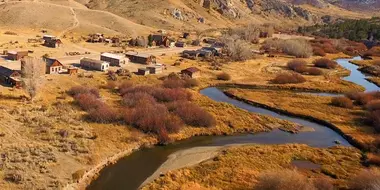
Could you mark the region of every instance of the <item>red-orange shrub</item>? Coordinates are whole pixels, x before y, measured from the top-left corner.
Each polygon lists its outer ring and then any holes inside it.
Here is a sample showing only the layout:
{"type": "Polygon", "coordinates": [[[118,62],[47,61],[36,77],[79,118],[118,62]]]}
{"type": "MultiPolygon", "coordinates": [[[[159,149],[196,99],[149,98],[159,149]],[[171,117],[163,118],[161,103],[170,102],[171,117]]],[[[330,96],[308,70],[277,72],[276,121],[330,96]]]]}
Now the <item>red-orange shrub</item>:
{"type": "Polygon", "coordinates": [[[380,100],[371,100],[373,101],[369,101],[365,106],[367,110],[372,111],[376,110],[380,110],[380,100]]]}
{"type": "Polygon", "coordinates": [[[380,185],[380,174],[379,170],[374,169],[372,170],[364,170],[357,175],[351,179],[349,181],[349,189],[354,190],[372,190],[379,189],[380,185]]]}
{"type": "Polygon", "coordinates": [[[313,50],[313,54],[316,56],[325,56],[326,54],[326,53],[322,48],[318,47],[314,47],[313,50]]]}
{"type": "Polygon", "coordinates": [[[101,123],[110,123],[118,120],[119,118],[119,114],[116,110],[105,104],[102,104],[95,109],[90,110],[87,116],[90,121],[101,123]]]}
{"type": "Polygon", "coordinates": [[[81,108],[84,110],[89,111],[87,110],[95,109],[103,104],[95,95],[89,93],[85,93],[83,94],[79,94],[74,97],[76,105],[77,104],[81,108]]]}
{"type": "Polygon", "coordinates": [[[335,97],[333,98],[332,99],[331,104],[338,107],[348,108],[352,108],[353,106],[352,100],[348,99],[350,98],[344,97],[335,97]]]}
{"type": "Polygon", "coordinates": [[[131,82],[127,81],[128,82],[123,82],[123,83],[119,85],[119,93],[123,95],[124,94],[131,88],[133,87],[133,84],[131,82]]]}
{"type": "Polygon", "coordinates": [[[287,63],[287,67],[291,70],[295,71],[301,68],[305,68],[307,66],[307,62],[301,59],[295,59],[293,60],[292,60],[287,63]]]}
{"type": "MultiPolygon", "coordinates": [[[[380,154],[369,153],[366,155],[367,159],[367,163],[380,166],[380,154]]],[[[379,181],[380,182],[380,178],[379,181]]],[[[380,183],[378,184],[380,185],[380,183]]]]}
{"type": "Polygon", "coordinates": [[[166,88],[183,88],[185,85],[185,81],[181,79],[166,79],[165,81],[164,79],[163,86],[166,88]]]}
{"type": "Polygon", "coordinates": [[[338,64],[336,62],[326,58],[322,58],[318,59],[313,62],[314,66],[322,68],[332,69],[337,67],[338,64]]]}
{"type": "Polygon", "coordinates": [[[376,131],[380,132],[380,110],[374,110],[376,111],[372,111],[369,115],[369,119],[372,123],[372,125],[375,129],[376,131]]]}
{"type": "Polygon", "coordinates": [[[191,100],[192,94],[184,89],[176,89],[160,88],[156,88],[153,92],[153,97],[159,102],[169,102],[183,100],[191,100]]]}
{"type": "Polygon", "coordinates": [[[96,97],[100,97],[100,95],[98,89],[88,87],[84,86],[74,86],[76,87],[72,87],[68,92],[69,95],[74,96],[81,94],[92,94],[96,96],[96,97]]]}
{"type": "Polygon", "coordinates": [[[213,116],[198,106],[189,102],[181,101],[177,101],[179,102],[174,102],[167,105],[169,110],[176,114],[177,115],[187,124],[192,126],[205,127],[210,127],[214,126],[216,122],[213,116]]]}
{"type": "Polygon", "coordinates": [[[271,81],[276,84],[280,84],[295,83],[302,83],[306,81],[306,79],[301,75],[297,73],[282,73],[278,75],[277,74],[276,78],[275,78],[271,81]]]}
{"type": "Polygon", "coordinates": [[[133,125],[137,128],[145,132],[158,134],[159,130],[164,130],[170,133],[173,132],[178,132],[182,124],[180,120],[170,115],[167,109],[164,105],[160,104],[147,104],[144,106],[138,106],[135,108],[124,111],[123,118],[126,123],[133,125]]]}
{"type": "Polygon", "coordinates": [[[136,93],[127,93],[123,95],[123,99],[122,101],[123,105],[127,106],[128,107],[144,106],[147,104],[155,104],[156,102],[156,100],[149,94],[142,92],[138,92],[136,93]]]}
{"type": "Polygon", "coordinates": [[[324,72],[320,69],[316,68],[308,68],[307,71],[308,74],[311,75],[316,75],[314,76],[318,75],[322,75],[323,73],[324,72]]]}

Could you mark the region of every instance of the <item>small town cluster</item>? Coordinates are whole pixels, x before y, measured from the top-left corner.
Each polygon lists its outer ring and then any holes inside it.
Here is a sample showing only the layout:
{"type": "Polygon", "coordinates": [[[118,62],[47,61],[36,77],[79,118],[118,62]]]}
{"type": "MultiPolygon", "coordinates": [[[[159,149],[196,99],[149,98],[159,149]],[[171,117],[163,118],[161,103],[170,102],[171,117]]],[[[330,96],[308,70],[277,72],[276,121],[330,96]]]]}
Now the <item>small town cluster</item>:
{"type": "MultiPolygon", "coordinates": [[[[98,55],[85,52],[84,55],[77,52],[66,52],[66,56],[61,58],[56,58],[46,55],[42,56],[43,64],[45,64],[43,73],[48,74],[62,74],[75,75],[81,70],[92,72],[96,71],[107,72],[112,68],[121,68],[128,71],[128,65],[133,64],[142,64],[133,73],[137,75],[146,75],[163,73],[168,67],[164,64],[158,62],[157,55],[147,52],[139,52],[134,50],[132,51],[103,52],[98,55]],[[66,62],[67,57],[73,58],[66,62]],[[74,56],[79,56],[77,60],[74,56]]],[[[144,45],[134,45],[139,38],[132,39],[128,42],[131,46],[154,47],[152,50],[168,48],[177,48],[175,53],[182,53],[182,57],[187,58],[194,59],[198,57],[207,57],[221,55],[223,44],[213,39],[204,39],[207,46],[201,47],[199,40],[191,41],[191,49],[186,49],[188,43],[181,41],[174,41],[167,36],[165,32],[159,30],[159,34],[152,34],[148,36],[148,42],[144,45]]],[[[3,59],[11,64],[0,65],[0,80],[7,86],[19,88],[22,84],[22,75],[23,67],[27,64],[24,59],[28,57],[33,57],[34,50],[3,50],[3,59]]],[[[62,47],[63,43],[58,37],[51,35],[43,35],[42,38],[37,40],[43,46],[51,48],[58,48],[62,47]]],[[[96,33],[88,35],[87,43],[120,43],[120,39],[116,37],[107,38],[102,34],[96,33]]],[[[193,78],[199,77],[200,70],[195,67],[190,67],[179,72],[193,78]]],[[[183,39],[187,39],[191,33],[183,33],[183,39]]],[[[165,55],[164,52],[159,54],[165,55]]]]}

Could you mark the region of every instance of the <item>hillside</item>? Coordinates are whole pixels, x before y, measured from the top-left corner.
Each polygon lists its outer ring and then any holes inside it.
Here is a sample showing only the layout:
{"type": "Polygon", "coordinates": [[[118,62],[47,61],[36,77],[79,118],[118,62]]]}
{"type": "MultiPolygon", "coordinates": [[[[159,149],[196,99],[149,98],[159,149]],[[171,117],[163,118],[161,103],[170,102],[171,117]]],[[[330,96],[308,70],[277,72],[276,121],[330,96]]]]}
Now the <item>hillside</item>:
{"type": "Polygon", "coordinates": [[[144,35],[158,29],[163,29],[175,31],[183,31],[187,30],[200,31],[208,29],[231,27],[242,24],[252,23],[259,24],[270,23],[284,28],[295,27],[301,25],[311,25],[320,22],[322,16],[327,14],[337,18],[361,18],[371,16],[365,14],[346,10],[333,5],[319,7],[301,3],[295,1],[287,2],[279,0],[266,0],[256,1],[248,0],[244,1],[236,0],[143,0],[136,1],[110,0],[105,1],[101,0],[38,0],[36,1],[5,1],[0,4],[0,28],[6,30],[10,29],[19,30],[34,30],[49,29],[51,33],[72,32],[79,34],[85,34],[97,32],[112,34],[119,34],[135,36],[143,34],[144,35]],[[291,3],[297,3],[300,5],[294,5],[291,3]]]}
{"type": "Polygon", "coordinates": [[[73,32],[83,34],[98,32],[110,34],[119,34],[135,36],[149,33],[154,29],[149,27],[140,25],[108,12],[88,9],[83,5],[73,1],[49,1],[43,2],[21,1],[14,1],[12,2],[0,3],[0,28],[7,30],[11,29],[16,30],[34,30],[49,29],[51,33],[60,34],[64,32],[73,32]]]}

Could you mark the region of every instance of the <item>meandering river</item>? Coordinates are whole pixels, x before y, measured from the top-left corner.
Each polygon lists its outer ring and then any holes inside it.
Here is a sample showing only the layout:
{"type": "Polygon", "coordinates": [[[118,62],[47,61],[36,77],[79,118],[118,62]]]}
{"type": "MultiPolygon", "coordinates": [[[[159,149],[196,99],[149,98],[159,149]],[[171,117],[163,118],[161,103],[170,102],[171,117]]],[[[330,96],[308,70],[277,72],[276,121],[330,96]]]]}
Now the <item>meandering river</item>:
{"type": "MultiPolygon", "coordinates": [[[[158,146],[137,151],[128,156],[121,159],[115,164],[108,166],[101,171],[100,176],[89,185],[86,189],[93,190],[111,189],[114,190],[135,190],[165,162],[172,153],[196,147],[207,146],[222,146],[236,144],[274,144],[301,143],[316,147],[327,147],[335,145],[334,141],[338,141],[345,146],[352,146],[343,137],[331,129],[327,127],[314,122],[299,118],[281,114],[265,109],[253,106],[228,97],[218,88],[211,87],[201,90],[200,93],[215,101],[228,103],[250,112],[266,115],[293,122],[303,126],[314,128],[314,131],[308,132],[303,132],[296,134],[291,134],[278,130],[266,133],[251,134],[234,136],[222,136],[194,137],[187,140],[178,142],[165,146],[158,146]]],[[[366,76],[361,73],[356,65],[349,63],[349,59],[338,59],[337,62],[342,66],[351,71],[351,75],[343,79],[350,81],[365,87],[366,91],[380,90],[377,86],[365,80],[366,76]]],[[[360,57],[356,57],[353,59],[360,59],[360,57]]]]}

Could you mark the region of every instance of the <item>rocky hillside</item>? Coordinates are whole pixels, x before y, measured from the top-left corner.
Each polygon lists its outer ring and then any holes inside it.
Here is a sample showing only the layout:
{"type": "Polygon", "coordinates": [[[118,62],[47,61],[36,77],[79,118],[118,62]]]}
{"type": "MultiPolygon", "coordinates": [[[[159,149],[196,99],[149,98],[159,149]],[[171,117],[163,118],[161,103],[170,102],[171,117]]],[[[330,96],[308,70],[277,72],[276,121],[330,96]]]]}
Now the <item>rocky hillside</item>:
{"type": "MultiPolygon", "coordinates": [[[[91,0],[85,4],[88,8],[93,9],[105,10],[129,19],[139,24],[151,26],[158,28],[182,30],[180,29],[194,29],[201,30],[210,28],[232,26],[238,24],[255,23],[260,24],[267,23],[271,23],[283,26],[291,26],[313,24],[320,21],[320,19],[325,13],[313,10],[303,6],[301,2],[297,3],[301,5],[295,5],[296,1],[303,1],[301,0],[294,0],[294,2],[288,2],[280,0],[138,0],[91,0]]],[[[321,1],[319,8],[324,8],[326,3],[321,0],[308,0],[317,2],[321,1]]],[[[359,17],[363,15],[357,15],[349,13],[350,17],[359,17]]],[[[347,11],[341,10],[342,18],[347,11]]],[[[327,12],[337,12],[331,11],[327,10],[327,12]]]]}

